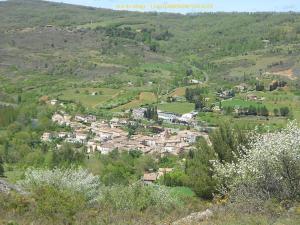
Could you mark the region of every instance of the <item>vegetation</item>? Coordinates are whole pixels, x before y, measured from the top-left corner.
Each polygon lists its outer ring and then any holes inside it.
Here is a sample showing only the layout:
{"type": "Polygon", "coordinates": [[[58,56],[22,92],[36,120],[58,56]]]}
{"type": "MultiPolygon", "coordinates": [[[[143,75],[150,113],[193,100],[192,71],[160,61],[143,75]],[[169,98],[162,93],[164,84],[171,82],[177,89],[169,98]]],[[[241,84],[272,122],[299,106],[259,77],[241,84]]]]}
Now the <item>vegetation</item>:
{"type": "Polygon", "coordinates": [[[300,65],[298,57],[300,52],[300,15],[296,13],[207,13],[182,15],[163,13],[143,13],[108,10],[31,0],[11,0],[0,3],[0,47],[1,51],[0,82],[0,178],[8,182],[20,185],[25,193],[0,191],[0,224],[143,224],[169,224],[193,212],[214,209],[214,216],[202,224],[299,224],[299,129],[295,122],[287,126],[289,119],[300,120],[300,65]],[[165,153],[144,154],[133,146],[131,150],[115,149],[108,154],[88,153],[85,145],[81,143],[65,143],[59,138],[55,138],[50,142],[42,141],[41,136],[45,133],[69,132],[71,128],[66,125],[59,125],[50,120],[55,112],[66,113],[72,117],[83,114],[96,116],[97,120],[110,121],[113,117],[129,120],[121,129],[128,133],[128,139],[135,134],[154,134],[156,129],[167,128],[166,135],[172,135],[173,131],[188,130],[206,132],[205,139],[200,138],[188,151],[173,155],[165,153]],[[190,124],[165,123],[158,119],[157,110],[183,115],[195,110],[199,113],[190,124]],[[160,168],[173,170],[162,175],[151,185],[145,185],[142,181],[143,174],[158,173],[160,168]],[[147,107],[144,118],[132,119],[132,108],[147,107]]]}
{"type": "Polygon", "coordinates": [[[300,130],[295,123],[290,123],[287,128],[279,132],[273,133],[268,133],[260,135],[256,135],[248,145],[249,146],[241,149],[238,154],[236,154],[234,162],[221,163],[217,161],[214,165],[216,171],[216,175],[222,186],[222,190],[230,190],[231,194],[241,194],[247,197],[256,197],[261,200],[275,198],[281,201],[284,200],[297,200],[299,197],[299,182],[300,177],[299,158],[299,143],[298,139],[300,130]]]}

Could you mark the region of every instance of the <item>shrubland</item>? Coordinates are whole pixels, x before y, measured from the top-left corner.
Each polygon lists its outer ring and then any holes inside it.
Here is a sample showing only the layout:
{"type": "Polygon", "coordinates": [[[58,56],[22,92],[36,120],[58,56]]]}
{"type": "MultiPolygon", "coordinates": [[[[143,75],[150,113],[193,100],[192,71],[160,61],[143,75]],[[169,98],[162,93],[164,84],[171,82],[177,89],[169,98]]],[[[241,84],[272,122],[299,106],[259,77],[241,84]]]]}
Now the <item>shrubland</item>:
{"type": "MultiPolygon", "coordinates": [[[[299,39],[299,24],[300,18],[298,13],[214,13],[183,15],[115,11],[30,0],[26,1],[14,0],[0,3],[0,177],[23,187],[26,195],[18,193],[0,194],[0,224],[168,224],[192,212],[213,208],[214,216],[206,224],[299,224],[299,129],[295,121],[286,127],[288,117],[299,119],[299,39]],[[157,108],[177,112],[188,112],[194,108],[199,111],[198,123],[212,125],[213,130],[209,133],[210,143],[200,139],[191,151],[177,155],[145,155],[134,149],[128,152],[116,149],[107,155],[98,154],[86,155],[84,146],[77,144],[64,144],[58,149],[59,139],[47,144],[40,141],[43,132],[53,132],[68,131],[69,127],[61,127],[51,122],[52,113],[62,110],[73,116],[79,114],[94,114],[100,119],[110,119],[126,110],[148,104],[147,117],[155,120],[157,115],[153,113],[157,108]],[[162,167],[175,169],[162,177],[152,186],[146,186],[139,182],[144,172],[154,172],[162,167]],[[225,90],[234,93],[233,99],[224,101],[215,95],[225,90]],[[249,87],[246,92],[232,92],[234,86],[245,82],[249,87]],[[64,106],[51,106],[45,102],[57,98],[64,106]],[[247,101],[248,93],[266,100],[247,101]],[[224,112],[216,113],[211,110],[215,106],[220,106],[224,112]],[[235,106],[239,106],[243,112],[234,115],[235,106]],[[202,84],[191,84],[189,80],[198,80],[202,84]],[[91,93],[95,91],[99,93],[96,99],[91,93]],[[176,97],[182,98],[184,102],[177,102],[176,97]],[[268,39],[269,45],[263,44],[268,39]]],[[[131,134],[141,131],[145,123],[124,128],[131,134]]]]}

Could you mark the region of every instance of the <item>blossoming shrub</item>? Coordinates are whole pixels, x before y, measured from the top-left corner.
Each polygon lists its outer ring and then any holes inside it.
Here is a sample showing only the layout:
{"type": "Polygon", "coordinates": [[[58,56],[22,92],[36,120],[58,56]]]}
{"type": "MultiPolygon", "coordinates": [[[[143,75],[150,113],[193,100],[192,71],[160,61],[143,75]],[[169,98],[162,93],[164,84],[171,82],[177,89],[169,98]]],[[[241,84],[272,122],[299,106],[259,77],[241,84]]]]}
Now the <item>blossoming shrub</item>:
{"type": "Polygon", "coordinates": [[[96,200],[99,194],[100,181],[98,177],[93,175],[84,169],[78,169],[74,168],[62,169],[56,168],[51,170],[37,169],[28,169],[25,173],[25,179],[19,182],[21,185],[30,191],[31,190],[43,187],[53,187],[58,190],[67,191],[74,193],[78,193],[83,195],[87,201],[92,202],[96,200]]]}
{"type": "Polygon", "coordinates": [[[152,185],[148,186],[144,186],[143,184],[138,183],[128,186],[117,186],[107,187],[99,199],[100,203],[104,204],[117,210],[136,210],[141,211],[146,209],[152,207],[162,210],[166,210],[166,211],[174,209],[174,207],[179,206],[180,203],[176,196],[171,194],[169,190],[165,187],[161,186],[156,186],[152,185]]]}
{"type": "Polygon", "coordinates": [[[241,147],[239,155],[233,163],[226,163],[218,161],[214,161],[214,168],[216,173],[216,177],[220,183],[221,190],[226,192],[230,190],[233,193],[237,193],[247,195],[250,197],[254,195],[266,199],[274,197],[280,200],[287,199],[295,199],[300,197],[300,130],[295,122],[290,122],[286,128],[278,132],[262,134],[257,134],[252,137],[247,148],[241,147]]]}

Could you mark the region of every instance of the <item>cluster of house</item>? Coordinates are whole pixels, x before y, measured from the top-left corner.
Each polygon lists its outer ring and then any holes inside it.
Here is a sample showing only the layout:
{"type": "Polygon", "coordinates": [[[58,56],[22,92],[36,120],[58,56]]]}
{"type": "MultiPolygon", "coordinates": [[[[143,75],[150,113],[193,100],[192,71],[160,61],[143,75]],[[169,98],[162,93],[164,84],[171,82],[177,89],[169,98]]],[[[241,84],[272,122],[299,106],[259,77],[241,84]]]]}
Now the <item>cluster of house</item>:
{"type": "Polygon", "coordinates": [[[135,121],[130,121],[126,119],[118,118],[114,118],[109,121],[98,121],[94,115],[78,115],[73,118],[69,115],[63,112],[53,114],[52,121],[60,125],[69,126],[71,131],[69,132],[61,132],[55,133],[45,132],[40,139],[45,142],[49,142],[57,138],[61,139],[66,142],[73,143],[79,143],[85,145],[88,153],[98,151],[105,155],[115,149],[126,150],[130,150],[134,149],[142,151],[144,153],[177,154],[188,149],[192,148],[198,137],[202,136],[208,140],[208,135],[203,132],[188,130],[183,130],[167,129],[160,126],[159,132],[150,136],[143,135],[139,134],[133,135],[129,137],[127,132],[122,129],[129,123],[135,123],[135,121]]]}
{"type": "MultiPolygon", "coordinates": [[[[160,110],[157,110],[157,115],[159,120],[160,119],[164,121],[164,122],[173,123],[184,124],[189,125],[193,125],[196,123],[195,118],[195,116],[199,113],[196,111],[192,111],[192,112],[180,115],[175,113],[169,112],[164,112],[160,110]]],[[[147,110],[147,108],[141,107],[142,108],[137,108],[132,110],[132,117],[137,120],[139,119],[143,119],[144,117],[144,115],[147,110]]]]}

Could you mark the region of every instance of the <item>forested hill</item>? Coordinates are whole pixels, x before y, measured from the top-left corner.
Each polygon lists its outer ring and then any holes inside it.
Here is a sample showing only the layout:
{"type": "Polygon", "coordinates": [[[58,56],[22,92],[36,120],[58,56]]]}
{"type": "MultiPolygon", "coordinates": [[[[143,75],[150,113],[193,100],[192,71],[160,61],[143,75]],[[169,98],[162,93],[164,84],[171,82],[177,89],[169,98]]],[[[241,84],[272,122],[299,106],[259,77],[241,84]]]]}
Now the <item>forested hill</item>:
{"type": "MultiPolygon", "coordinates": [[[[242,55],[265,47],[263,40],[268,40],[274,45],[298,43],[300,38],[300,14],[292,13],[209,13],[183,16],[178,14],[156,13],[143,13],[108,10],[39,1],[29,0],[0,2],[1,49],[8,47],[21,48],[25,53],[41,43],[34,52],[46,52],[45,45],[62,48],[70,52],[75,48],[72,44],[73,37],[77,48],[84,52],[86,49],[85,42],[90,42],[90,47],[97,50],[107,44],[108,51],[116,51],[120,54],[131,48],[142,56],[146,48],[137,48],[143,45],[147,46],[157,55],[162,55],[170,57],[169,61],[176,60],[182,62],[191,63],[197,67],[201,68],[209,61],[227,56],[242,55]],[[86,41],[80,42],[74,37],[79,32],[86,41]],[[39,33],[38,42],[33,38],[27,40],[27,36],[35,36],[39,33]],[[15,42],[6,40],[10,35],[14,35],[15,42]],[[54,37],[48,36],[49,29],[53,33],[57,32],[54,37]],[[104,38],[111,40],[110,44],[104,43],[104,38]],[[23,41],[18,41],[19,37],[23,41]],[[124,46],[128,48],[122,50],[124,46]]],[[[103,56],[108,52],[104,51],[103,56]]]]}
{"type": "MultiPolygon", "coordinates": [[[[159,83],[163,86],[162,90],[169,90],[185,85],[186,71],[193,71],[193,79],[207,79],[219,85],[221,80],[223,85],[244,82],[245,76],[251,82],[264,73],[281,70],[292,70],[292,76],[296,77],[300,75],[299,61],[297,57],[300,52],[300,15],[296,13],[205,13],[190,15],[186,15],[163,13],[146,13],[119,11],[32,0],[13,0],[0,3],[0,75],[7,77],[9,82],[17,89],[27,90],[31,83],[26,85],[22,82],[15,82],[17,77],[22,80],[46,75],[47,82],[55,76],[64,77],[72,77],[100,81],[108,76],[116,80],[108,82],[126,84],[130,82],[141,84],[149,82],[159,83]]],[[[34,85],[40,87],[45,84],[41,81],[34,80],[34,85]]]]}

